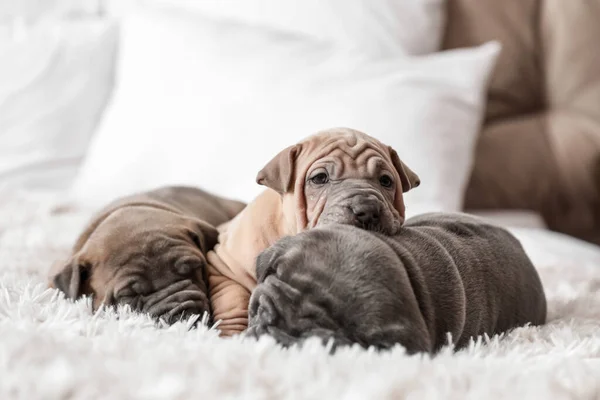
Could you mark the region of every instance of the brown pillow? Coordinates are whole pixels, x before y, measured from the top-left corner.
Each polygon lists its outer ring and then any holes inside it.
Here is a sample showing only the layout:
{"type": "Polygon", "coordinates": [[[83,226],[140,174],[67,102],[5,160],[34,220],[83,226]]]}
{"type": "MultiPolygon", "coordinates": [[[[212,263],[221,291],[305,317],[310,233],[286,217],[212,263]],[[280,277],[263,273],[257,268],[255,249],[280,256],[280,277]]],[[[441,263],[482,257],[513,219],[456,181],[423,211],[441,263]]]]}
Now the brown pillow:
{"type": "Polygon", "coordinates": [[[499,40],[503,47],[490,87],[487,113],[477,149],[475,164],[465,200],[466,209],[512,208],[540,211],[552,229],[600,243],[600,50],[600,0],[449,0],[447,30],[444,42],[444,49],[477,45],[490,40],[499,40]]]}

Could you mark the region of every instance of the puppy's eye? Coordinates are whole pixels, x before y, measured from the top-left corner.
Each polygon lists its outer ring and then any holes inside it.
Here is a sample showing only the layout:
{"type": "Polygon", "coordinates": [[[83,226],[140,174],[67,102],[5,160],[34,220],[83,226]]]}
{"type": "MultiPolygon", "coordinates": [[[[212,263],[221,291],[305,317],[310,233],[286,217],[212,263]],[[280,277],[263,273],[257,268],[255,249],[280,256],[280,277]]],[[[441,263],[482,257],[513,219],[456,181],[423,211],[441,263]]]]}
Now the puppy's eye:
{"type": "Polygon", "coordinates": [[[384,187],[389,188],[393,185],[393,181],[391,177],[388,175],[382,175],[379,179],[380,184],[384,187]]]}
{"type": "Polygon", "coordinates": [[[177,261],[174,266],[177,273],[183,276],[186,276],[197,270],[205,269],[205,265],[202,260],[190,259],[183,259],[177,261]]]}
{"type": "Polygon", "coordinates": [[[125,289],[118,291],[114,296],[114,300],[119,303],[129,303],[136,299],[138,295],[137,293],[130,289],[125,289]]]}
{"type": "Polygon", "coordinates": [[[151,285],[147,282],[143,281],[140,281],[136,282],[131,285],[131,289],[134,293],[138,295],[142,295],[146,294],[151,291],[151,285]]]}
{"type": "Polygon", "coordinates": [[[324,172],[320,172],[311,178],[310,179],[311,182],[317,185],[323,185],[329,182],[329,178],[328,174],[324,172]]]}
{"type": "Polygon", "coordinates": [[[190,231],[189,234],[194,244],[202,251],[204,251],[204,249],[202,245],[202,242],[198,234],[192,231],[190,231]]]}

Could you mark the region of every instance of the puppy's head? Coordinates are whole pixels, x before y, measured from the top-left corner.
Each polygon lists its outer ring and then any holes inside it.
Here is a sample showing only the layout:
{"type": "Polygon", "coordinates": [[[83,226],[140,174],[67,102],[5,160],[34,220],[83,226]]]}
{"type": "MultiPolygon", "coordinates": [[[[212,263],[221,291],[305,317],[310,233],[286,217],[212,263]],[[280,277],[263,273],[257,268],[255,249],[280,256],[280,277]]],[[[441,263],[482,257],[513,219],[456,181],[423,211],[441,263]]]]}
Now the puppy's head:
{"type": "Polygon", "coordinates": [[[259,255],[256,265],[258,285],[250,298],[248,334],[253,336],[270,335],[285,346],[301,342],[310,337],[316,336],[324,340],[333,340],[334,346],[356,343],[364,347],[388,348],[398,343],[402,344],[410,351],[429,350],[427,332],[417,328],[420,313],[404,268],[396,255],[385,242],[375,235],[358,228],[346,225],[333,225],[314,229],[292,236],[285,237],[259,255]]]}
{"type": "Polygon", "coordinates": [[[216,244],[218,234],[215,228],[205,222],[186,217],[173,212],[148,206],[128,206],[116,210],[100,222],[82,245],[53,278],[53,286],[64,292],[68,298],[75,299],[85,295],[93,296],[93,310],[105,305],[128,304],[135,310],[170,321],[209,310],[205,275],[206,271],[205,253],[216,244]]]}
{"type": "Polygon", "coordinates": [[[339,314],[339,298],[333,293],[324,289],[331,283],[332,275],[329,271],[327,260],[315,255],[323,244],[331,239],[331,236],[316,229],[310,231],[312,235],[286,236],[258,256],[256,264],[258,285],[253,292],[249,304],[249,325],[245,335],[257,337],[270,334],[280,345],[286,347],[296,344],[301,344],[303,340],[315,336],[320,337],[324,341],[333,340],[334,347],[351,343],[345,336],[345,330],[339,314]],[[315,252],[303,253],[308,247],[315,252]]]}
{"type": "Polygon", "coordinates": [[[287,207],[295,209],[298,231],[321,225],[335,223],[348,224],[393,235],[403,223],[405,218],[405,209],[403,193],[420,185],[420,178],[400,160],[396,151],[364,133],[345,128],[337,128],[317,133],[296,145],[285,149],[267,164],[257,175],[257,182],[282,194],[287,207]]]}

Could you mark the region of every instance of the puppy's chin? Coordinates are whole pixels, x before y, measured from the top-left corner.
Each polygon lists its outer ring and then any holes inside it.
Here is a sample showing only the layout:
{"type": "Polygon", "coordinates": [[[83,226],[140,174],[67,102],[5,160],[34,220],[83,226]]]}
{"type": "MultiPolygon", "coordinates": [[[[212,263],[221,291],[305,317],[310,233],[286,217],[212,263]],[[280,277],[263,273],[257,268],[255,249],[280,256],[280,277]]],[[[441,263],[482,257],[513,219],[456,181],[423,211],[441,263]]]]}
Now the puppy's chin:
{"type": "Polygon", "coordinates": [[[365,348],[365,346],[346,337],[339,333],[330,330],[317,328],[308,330],[295,335],[286,330],[273,326],[252,326],[243,334],[247,337],[250,337],[255,339],[259,339],[263,336],[269,336],[279,345],[284,348],[295,346],[302,348],[307,341],[312,340],[319,340],[323,346],[329,346],[329,350],[330,354],[334,354],[340,348],[358,344],[365,348]]]}
{"type": "Polygon", "coordinates": [[[388,236],[392,236],[398,233],[404,222],[392,217],[385,218],[375,222],[362,222],[358,220],[352,215],[346,212],[340,211],[335,211],[333,212],[324,212],[316,223],[315,227],[324,227],[324,226],[340,224],[353,226],[368,231],[380,233],[388,236]]]}

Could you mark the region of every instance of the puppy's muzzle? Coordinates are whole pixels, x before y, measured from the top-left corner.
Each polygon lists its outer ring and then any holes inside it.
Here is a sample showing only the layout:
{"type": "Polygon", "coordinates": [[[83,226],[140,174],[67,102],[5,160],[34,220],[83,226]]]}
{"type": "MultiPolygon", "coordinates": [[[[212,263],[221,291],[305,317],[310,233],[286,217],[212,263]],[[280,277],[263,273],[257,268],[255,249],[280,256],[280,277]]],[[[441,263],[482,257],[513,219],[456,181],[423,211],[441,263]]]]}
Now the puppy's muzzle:
{"type": "Polygon", "coordinates": [[[341,224],[352,225],[362,229],[390,234],[394,234],[401,224],[397,217],[389,206],[383,194],[372,188],[367,185],[361,184],[347,184],[338,186],[335,191],[331,193],[325,205],[316,225],[341,224]]]}
{"type": "Polygon", "coordinates": [[[354,221],[357,226],[367,227],[379,224],[382,210],[381,203],[378,198],[372,195],[358,195],[353,197],[349,205],[347,206],[354,218],[354,221]]]}
{"type": "Polygon", "coordinates": [[[194,315],[198,315],[202,316],[205,312],[210,312],[209,303],[207,296],[201,289],[190,280],[183,280],[170,285],[150,295],[146,296],[141,307],[140,311],[147,313],[154,317],[163,319],[168,323],[173,323],[181,320],[185,320],[194,315]]]}

